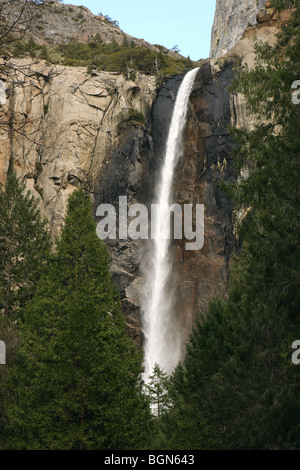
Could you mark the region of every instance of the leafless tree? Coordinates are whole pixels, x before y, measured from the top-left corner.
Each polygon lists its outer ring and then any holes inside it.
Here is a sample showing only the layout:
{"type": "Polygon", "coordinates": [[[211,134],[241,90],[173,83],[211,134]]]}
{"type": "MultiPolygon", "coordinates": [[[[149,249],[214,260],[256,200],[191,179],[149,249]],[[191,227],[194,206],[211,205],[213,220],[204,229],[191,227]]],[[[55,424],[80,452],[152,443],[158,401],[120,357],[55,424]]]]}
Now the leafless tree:
{"type": "Polygon", "coordinates": [[[21,60],[16,57],[24,48],[30,39],[31,35],[30,28],[32,23],[39,13],[38,5],[44,2],[29,0],[0,0],[0,129],[3,129],[16,136],[21,135],[33,143],[37,143],[35,136],[38,130],[38,126],[21,111],[19,111],[10,106],[12,98],[17,88],[31,86],[33,82],[41,88],[43,83],[58,73],[53,67],[46,76],[34,66],[34,59],[26,57],[21,60]]]}

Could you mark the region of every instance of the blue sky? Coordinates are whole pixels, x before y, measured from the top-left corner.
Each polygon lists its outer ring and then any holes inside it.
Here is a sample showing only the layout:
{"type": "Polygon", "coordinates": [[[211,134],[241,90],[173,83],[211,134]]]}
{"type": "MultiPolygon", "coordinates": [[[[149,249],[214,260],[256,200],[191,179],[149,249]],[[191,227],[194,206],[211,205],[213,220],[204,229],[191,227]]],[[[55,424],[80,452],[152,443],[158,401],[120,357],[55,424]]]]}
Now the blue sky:
{"type": "Polygon", "coordinates": [[[114,20],[118,21],[121,29],[125,32],[135,37],[144,39],[153,44],[160,44],[169,48],[178,45],[181,54],[194,60],[209,57],[211,30],[213,22],[215,6],[216,0],[154,0],[150,1],[132,0],[64,0],[64,4],[82,5],[88,7],[95,15],[101,12],[105,15],[109,15],[114,20]]]}

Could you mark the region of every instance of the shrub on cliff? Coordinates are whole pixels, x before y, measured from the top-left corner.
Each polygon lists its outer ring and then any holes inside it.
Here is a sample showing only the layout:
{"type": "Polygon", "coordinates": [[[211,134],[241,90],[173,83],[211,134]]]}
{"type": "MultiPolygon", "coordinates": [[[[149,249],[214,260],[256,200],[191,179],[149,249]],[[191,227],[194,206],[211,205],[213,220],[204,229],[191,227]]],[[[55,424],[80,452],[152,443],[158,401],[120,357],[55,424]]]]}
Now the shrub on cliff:
{"type": "Polygon", "coordinates": [[[139,71],[147,74],[170,75],[182,73],[193,68],[195,64],[188,58],[175,58],[153,50],[142,47],[134,47],[136,44],[129,44],[125,41],[120,45],[114,40],[108,44],[98,40],[95,36],[95,40],[88,43],[82,43],[72,40],[67,44],[56,45],[52,46],[38,46],[31,37],[28,41],[24,41],[11,50],[15,56],[24,56],[29,55],[38,59],[44,59],[51,63],[61,63],[67,66],[88,66],[90,71],[91,65],[99,70],[123,73],[127,75],[133,71],[139,71]]]}

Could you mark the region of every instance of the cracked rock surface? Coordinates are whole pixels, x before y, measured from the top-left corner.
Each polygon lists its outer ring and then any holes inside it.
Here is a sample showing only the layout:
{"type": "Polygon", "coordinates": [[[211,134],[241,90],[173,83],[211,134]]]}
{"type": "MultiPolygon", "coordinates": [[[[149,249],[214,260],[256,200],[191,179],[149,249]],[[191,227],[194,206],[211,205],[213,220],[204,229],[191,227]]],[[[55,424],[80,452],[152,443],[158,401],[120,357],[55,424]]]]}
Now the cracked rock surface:
{"type": "Polygon", "coordinates": [[[210,56],[212,58],[218,58],[230,50],[238,41],[242,36],[246,28],[256,24],[256,19],[258,11],[265,6],[267,0],[217,0],[214,21],[212,29],[210,56]]]}

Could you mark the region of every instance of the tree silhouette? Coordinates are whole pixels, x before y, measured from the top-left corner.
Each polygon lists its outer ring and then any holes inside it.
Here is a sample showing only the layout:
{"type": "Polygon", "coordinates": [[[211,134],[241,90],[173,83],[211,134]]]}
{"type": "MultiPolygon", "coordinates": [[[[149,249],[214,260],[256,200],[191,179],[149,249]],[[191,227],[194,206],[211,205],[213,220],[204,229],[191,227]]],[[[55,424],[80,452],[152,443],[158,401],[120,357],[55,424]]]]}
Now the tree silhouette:
{"type": "Polygon", "coordinates": [[[159,418],[167,411],[170,405],[170,399],[168,395],[169,379],[168,375],[164,372],[157,363],[154,366],[152,375],[149,376],[149,382],[146,386],[146,392],[149,397],[150,403],[152,406],[152,410],[155,416],[159,418]]]}

